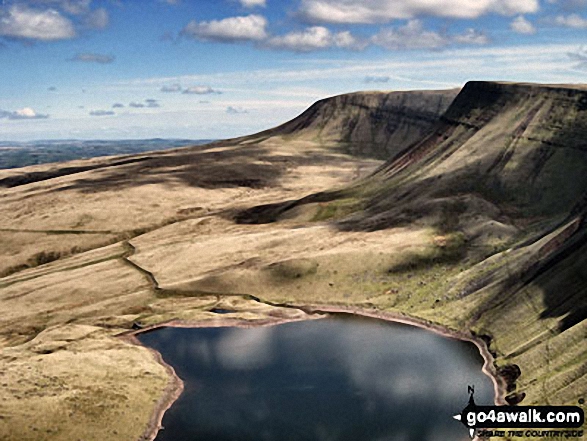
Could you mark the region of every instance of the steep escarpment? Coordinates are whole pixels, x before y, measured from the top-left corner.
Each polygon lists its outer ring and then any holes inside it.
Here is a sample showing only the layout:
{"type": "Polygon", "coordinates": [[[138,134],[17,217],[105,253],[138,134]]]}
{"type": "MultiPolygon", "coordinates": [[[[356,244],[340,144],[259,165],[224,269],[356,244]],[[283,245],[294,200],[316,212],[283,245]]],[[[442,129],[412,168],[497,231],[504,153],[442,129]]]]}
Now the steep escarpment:
{"type": "Polygon", "coordinates": [[[457,222],[462,224],[478,218],[497,222],[493,228],[504,232],[496,236],[511,236],[514,231],[502,226],[523,227],[526,232],[544,230],[546,224],[553,228],[572,214],[584,209],[587,192],[587,105],[587,91],[580,88],[483,82],[472,82],[467,84],[427,135],[387,161],[373,176],[360,184],[341,192],[310,197],[299,203],[319,202],[323,204],[342,199],[361,201],[353,206],[357,214],[339,219],[340,228],[361,231],[422,222],[449,229],[457,222]]]}
{"type": "Polygon", "coordinates": [[[585,264],[587,228],[587,89],[574,86],[471,82],[466,85],[428,135],[388,161],[372,176],[346,189],[317,194],[279,206],[260,207],[241,213],[237,221],[262,223],[296,219],[296,214],[313,210],[315,220],[328,221],[344,232],[392,232],[399,228],[414,230],[431,228],[436,248],[426,253],[413,253],[401,263],[388,266],[385,272],[374,272],[365,287],[379,286],[383,294],[372,302],[379,308],[396,310],[477,335],[486,341],[508,383],[509,402],[531,403],[575,403],[587,388],[587,349],[582,343],[587,335],[587,268],[585,264]]]}
{"type": "Polygon", "coordinates": [[[537,403],[575,402],[587,387],[587,355],[584,340],[587,334],[587,272],[585,264],[587,231],[585,198],[587,189],[587,91],[579,87],[474,82],[467,84],[437,125],[433,134],[415,145],[410,151],[389,161],[372,179],[380,189],[370,196],[366,212],[342,222],[348,228],[377,228],[397,222],[430,222],[443,234],[461,234],[464,241],[461,273],[456,275],[437,299],[433,313],[426,313],[427,317],[452,322],[485,336],[500,365],[520,367],[521,375],[509,384],[510,400],[537,403]]]}
{"type": "MultiPolygon", "coordinates": [[[[5,197],[3,214],[0,218],[0,236],[3,242],[10,245],[1,250],[0,277],[84,251],[170,223],[219,208],[217,202],[228,194],[269,195],[269,189],[276,189],[267,201],[281,201],[279,191],[302,187],[301,195],[328,188],[335,184],[345,184],[372,171],[380,163],[370,158],[387,158],[390,152],[400,152],[429,130],[456,94],[456,90],[381,93],[369,92],[344,95],[320,101],[297,118],[272,130],[242,138],[220,141],[205,145],[120,157],[106,157],[52,164],[45,164],[10,170],[0,170],[0,189],[5,197]],[[154,195],[160,190],[168,194],[174,186],[173,197],[154,198],[155,210],[146,210],[144,193],[154,195]],[[184,201],[170,210],[160,208],[176,197],[184,201]],[[61,206],[64,210],[45,214],[41,207],[61,206]],[[203,193],[202,197],[195,198],[187,197],[188,193],[203,193]],[[94,195],[91,201],[81,195],[86,192],[94,195]],[[195,207],[185,201],[198,200],[195,207]]],[[[231,203],[242,204],[245,200],[229,197],[231,203]]],[[[289,192],[286,197],[295,197],[289,192]]]]}
{"type": "Polygon", "coordinates": [[[405,176],[411,176],[404,186],[419,186],[423,183],[435,182],[426,189],[437,195],[453,195],[457,193],[477,193],[502,206],[511,208],[513,215],[524,217],[528,215],[549,216],[566,213],[582,199],[587,189],[587,165],[585,161],[587,125],[587,90],[569,87],[477,82],[467,84],[438,123],[432,135],[423,139],[403,155],[396,156],[383,167],[380,173],[386,180],[398,182],[405,176]]]}
{"type": "Polygon", "coordinates": [[[448,107],[457,94],[459,89],[450,90],[423,91],[373,92],[361,92],[341,95],[321,100],[312,105],[309,109],[294,119],[262,134],[272,136],[280,136],[314,140],[324,144],[336,146],[350,154],[386,159],[402,151],[426,134],[448,107]]]}

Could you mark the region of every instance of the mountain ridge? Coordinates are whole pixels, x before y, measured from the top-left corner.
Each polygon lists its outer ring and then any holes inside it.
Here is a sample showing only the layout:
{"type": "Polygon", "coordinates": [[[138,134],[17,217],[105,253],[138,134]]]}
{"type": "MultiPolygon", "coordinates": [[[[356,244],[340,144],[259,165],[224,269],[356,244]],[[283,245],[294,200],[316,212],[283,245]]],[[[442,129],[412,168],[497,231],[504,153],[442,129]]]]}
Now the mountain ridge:
{"type": "MultiPolygon", "coordinates": [[[[248,326],[309,318],[306,306],[327,309],[345,308],[394,314],[484,342],[505,392],[502,398],[511,404],[575,404],[587,387],[587,272],[587,146],[587,112],[585,88],[470,81],[436,121],[429,120],[413,141],[400,137],[386,162],[344,154],[354,133],[370,142],[391,128],[358,106],[360,124],[340,129],[352,116],[335,115],[336,104],[327,113],[320,103],[310,112],[270,131],[207,145],[151,154],[143,160],[118,164],[95,159],[88,162],[96,167],[0,190],[0,253],[21,265],[0,281],[0,372],[14,388],[0,391],[0,402],[18,411],[0,419],[0,438],[34,439],[36,433],[28,421],[36,415],[55,415],[38,425],[51,428],[56,439],[139,439],[170,382],[170,375],[147,350],[114,338],[132,328],[169,323],[218,324],[215,308],[233,311],[229,319],[248,326]],[[89,367],[81,371],[72,368],[72,356],[89,367]],[[75,427],[68,423],[72,405],[76,413],[75,427]],[[47,391],[46,384],[68,386],[47,391]],[[307,119],[319,114],[320,124],[307,119]]],[[[0,173],[0,178],[69,167],[53,165],[0,173]]],[[[374,104],[386,94],[374,94],[374,104]]]]}
{"type": "Polygon", "coordinates": [[[459,89],[441,90],[399,91],[373,91],[348,93],[319,100],[297,117],[276,127],[260,133],[261,136],[277,136],[315,139],[324,144],[343,144],[343,151],[355,155],[385,159],[402,151],[419,138],[424,135],[444,112],[457,94],[459,89]]]}
{"type": "MultiPolygon", "coordinates": [[[[477,335],[483,335],[501,368],[513,364],[522,371],[516,381],[508,385],[510,402],[550,403],[552,399],[575,403],[587,386],[585,348],[580,342],[586,336],[587,300],[586,244],[587,148],[587,90],[584,86],[538,85],[492,82],[469,82],[427,135],[382,165],[372,175],[345,189],[313,195],[281,206],[259,207],[240,213],[236,220],[247,223],[290,222],[294,212],[305,213],[314,210],[342,231],[390,231],[395,228],[432,228],[439,246],[438,251],[411,264],[411,271],[419,271],[424,304],[416,304],[407,296],[395,296],[394,308],[452,327],[469,329],[477,335]],[[566,341],[568,353],[549,353],[553,341],[566,341]],[[438,283],[434,276],[434,267],[444,269],[447,283],[438,283]],[[435,293],[424,287],[431,284],[437,288],[435,293]]],[[[402,266],[391,271],[399,276],[406,268],[402,266]]]]}

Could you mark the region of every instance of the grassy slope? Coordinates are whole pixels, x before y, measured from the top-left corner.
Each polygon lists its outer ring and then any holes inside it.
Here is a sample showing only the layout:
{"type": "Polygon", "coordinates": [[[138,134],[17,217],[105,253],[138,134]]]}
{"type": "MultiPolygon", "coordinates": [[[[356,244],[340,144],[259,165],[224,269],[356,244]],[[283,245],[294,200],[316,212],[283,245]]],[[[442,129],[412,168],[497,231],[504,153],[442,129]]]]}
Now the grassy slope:
{"type": "MultiPolygon", "coordinates": [[[[575,404],[587,389],[585,344],[587,305],[587,276],[584,239],[587,229],[584,220],[587,189],[587,146],[583,143],[587,132],[587,91],[562,87],[484,83],[468,83],[436,128],[434,133],[383,166],[375,176],[347,190],[306,199],[299,204],[312,204],[319,199],[319,219],[330,217],[342,231],[373,231],[408,225],[430,226],[439,237],[452,237],[458,249],[444,257],[439,249],[427,257],[414,257],[414,262],[387,270],[388,276],[380,277],[374,290],[399,294],[384,295],[372,301],[377,307],[402,311],[454,328],[475,332],[491,341],[490,349],[496,354],[498,365],[517,364],[523,372],[517,383],[510,386],[510,393],[526,394],[525,403],[575,404]],[[355,206],[353,213],[339,211],[341,207],[355,206]]],[[[287,215],[273,208],[265,221],[277,221],[287,215]]]]}
{"type": "MultiPolygon", "coordinates": [[[[4,346],[0,360],[14,388],[3,390],[0,424],[0,434],[9,439],[33,438],[35,432],[23,418],[8,412],[22,401],[36,413],[44,413],[46,402],[24,395],[26,388],[17,382],[17,373],[39,362],[30,354],[32,337],[58,342],[55,331],[75,335],[73,326],[88,326],[112,334],[128,328],[136,321],[150,324],[172,319],[211,320],[213,306],[236,310],[234,316],[249,320],[301,316],[300,312],[261,305],[246,299],[250,294],[275,303],[345,305],[400,312],[485,337],[500,366],[516,363],[523,373],[510,392],[528,394],[523,403],[574,403],[585,389],[584,319],[585,289],[582,215],[586,162],[582,145],[584,92],[488,83],[470,83],[430,136],[382,166],[376,175],[353,186],[300,199],[302,194],[327,189],[356,175],[357,161],[318,149],[311,141],[256,136],[213,150],[160,158],[148,163],[72,176],[7,191],[6,202],[18,205],[24,197],[36,211],[19,219],[23,227],[40,224],[52,230],[72,227],[72,217],[85,211],[91,218],[83,228],[94,229],[98,225],[121,234],[137,224],[151,231],[109,247],[83,253],[0,278],[0,303],[12,314],[0,320],[0,335],[4,346]],[[261,166],[267,180],[264,188],[229,186],[222,171],[238,163],[240,179],[257,176],[261,166]],[[238,213],[239,226],[229,219],[238,213]]],[[[146,350],[126,345],[101,367],[112,381],[85,394],[93,404],[102,400],[102,394],[121,383],[137,389],[152,383],[142,375],[119,376],[138,357],[148,357],[146,350]]],[[[31,381],[40,383],[48,373],[71,387],[57,392],[51,406],[61,412],[71,395],[79,395],[101,377],[91,374],[86,381],[64,368],[65,359],[55,358],[45,372],[32,370],[31,381]]],[[[114,419],[138,435],[140,431],[133,421],[146,423],[147,407],[131,405],[125,413],[92,415],[92,406],[77,408],[89,422],[94,417],[107,427],[114,419]]],[[[104,358],[89,338],[75,351],[66,346],[57,354],[104,358]]],[[[151,404],[163,392],[164,382],[155,382],[147,392],[151,404]]],[[[129,439],[110,432],[94,437],[88,429],[83,439],[129,439]]],[[[146,365],[153,372],[160,367],[152,357],[146,365]]],[[[72,428],[65,425],[60,430],[65,440],[72,428]]],[[[11,210],[8,204],[5,222],[11,224],[11,210]]],[[[106,337],[104,351],[116,342],[106,337]]]]}

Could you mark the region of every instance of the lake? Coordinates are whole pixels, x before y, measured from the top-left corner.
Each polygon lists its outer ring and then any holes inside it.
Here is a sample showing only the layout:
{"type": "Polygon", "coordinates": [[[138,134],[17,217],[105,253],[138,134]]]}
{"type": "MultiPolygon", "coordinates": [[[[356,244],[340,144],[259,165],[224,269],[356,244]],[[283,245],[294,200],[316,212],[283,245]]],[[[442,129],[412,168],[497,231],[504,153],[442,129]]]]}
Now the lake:
{"type": "Polygon", "coordinates": [[[451,416],[460,412],[468,402],[467,385],[475,385],[476,404],[493,404],[493,383],[482,371],[483,360],[475,345],[441,336],[417,327],[364,318],[335,316],[322,319],[251,328],[226,327],[212,328],[163,328],[137,336],[143,344],[157,350],[185,383],[185,391],[165,414],[156,441],[163,441],[447,441],[468,439],[467,430],[451,416]]]}

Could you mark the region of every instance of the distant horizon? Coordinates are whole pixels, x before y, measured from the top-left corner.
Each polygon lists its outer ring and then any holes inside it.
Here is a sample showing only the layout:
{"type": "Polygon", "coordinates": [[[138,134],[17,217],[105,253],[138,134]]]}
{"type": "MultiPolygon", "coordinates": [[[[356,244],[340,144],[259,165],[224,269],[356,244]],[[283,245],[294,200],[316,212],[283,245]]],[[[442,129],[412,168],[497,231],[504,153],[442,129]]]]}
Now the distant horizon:
{"type": "Polygon", "coordinates": [[[459,87],[471,80],[572,84],[585,82],[587,75],[587,0],[321,0],[145,0],[3,0],[0,5],[0,130],[4,138],[18,141],[64,139],[232,138],[264,130],[291,119],[321,98],[353,91],[443,89],[459,87]]]}
{"type": "Polygon", "coordinates": [[[180,138],[172,137],[168,138],[158,137],[153,137],[151,138],[109,138],[111,139],[103,138],[57,138],[35,139],[18,140],[0,139],[0,147],[4,147],[4,144],[14,143],[15,144],[29,144],[47,142],[95,142],[102,141],[106,142],[125,141],[135,141],[139,142],[156,140],[167,141],[217,141],[225,138],[188,138],[178,137],[180,138]]]}
{"type": "Polygon", "coordinates": [[[13,169],[33,165],[53,163],[104,156],[129,155],[153,151],[163,151],[172,149],[202,145],[217,141],[213,139],[158,138],[150,138],[146,139],[63,139],[59,140],[55,139],[24,141],[0,141],[0,170],[7,169],[13,169]]]}

